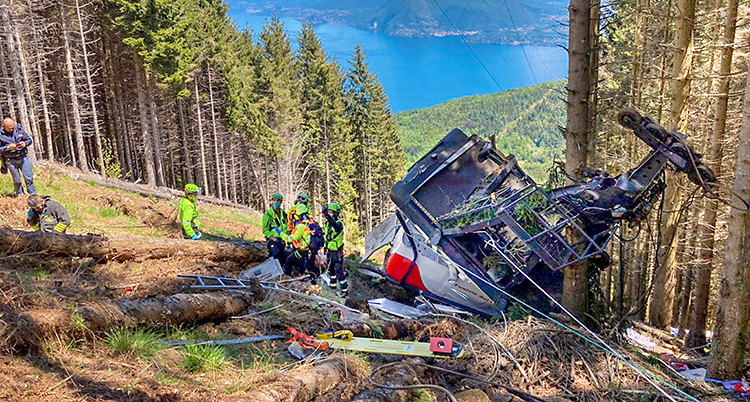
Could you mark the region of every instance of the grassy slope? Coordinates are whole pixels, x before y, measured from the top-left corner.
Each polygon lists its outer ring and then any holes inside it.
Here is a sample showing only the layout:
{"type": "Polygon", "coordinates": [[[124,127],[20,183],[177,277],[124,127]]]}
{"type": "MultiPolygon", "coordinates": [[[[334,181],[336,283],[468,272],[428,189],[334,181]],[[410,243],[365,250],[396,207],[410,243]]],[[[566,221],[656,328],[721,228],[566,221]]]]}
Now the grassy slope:
{"type": "MultiPolygon", "coordinates": [[[[35,169],[35,184],[38,194],[51,196],[55,200],[62,203],[69,211],[73,223],[68,232],[74,234],[97,233],[113,237],[128,237],[133,235],[149,237],[181,237],[179,227],[176,220],[178,200],[169,201],[143,197],[139,195],[116,189],[105,188],[92,183],[77,181],[69,177],[52,173],[43,169],[35,169]],[[146,224],[139,218],[143,213],[161,213],[166,218],[164,222],[154,225],[146,224]]],[[[198,211],[206,233],[219,237],[232,238],[261,239],[261,214],[237,210],[226,207],[198,203],[198,211]]],[[[0,224],[26,230],[26,197],[12,198],[13,186],[10,174],[0,175],[0,207],[5,211],[0,218],[0,224]]]]}

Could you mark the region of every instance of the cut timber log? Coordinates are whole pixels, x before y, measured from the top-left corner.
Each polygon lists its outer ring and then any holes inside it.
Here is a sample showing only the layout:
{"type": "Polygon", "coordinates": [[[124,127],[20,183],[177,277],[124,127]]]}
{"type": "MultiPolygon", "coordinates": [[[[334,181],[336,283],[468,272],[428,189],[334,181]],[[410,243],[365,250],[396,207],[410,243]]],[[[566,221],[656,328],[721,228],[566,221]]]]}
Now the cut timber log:
{"type": "Polygon", "coordinates": [[[36,252],[57,256],[76,256],[107,260],[124,261],[134,259],[157,259],[178,256],[198,257],[216,261],[260,262],[269,258],[265,244],[261,242],[222,242],[202,240],[198,241],[175,239],[151,239],[147,238],[129,239],[114,239],[93,235],[67,235],[20,231],[7,228],[0,228],[0,250],[8,254],[31,253],[36,252]]]}
{"type": "MultiPolygon", "coordinates": [[[[139,194],[146,197],[152,197],[169,200],[178,199],[184,195],[184,191],[163,187],[154,187],[132,183],[121,180],[105,177],[92,173],[85,173],[77,169],[59,164],[39,160],[35,165],[44,167],[56,174],[65,175],[77,180],[95,183],[100,186],[110,188],[115,188],[139,194]]],[[[248,206],[234,203],[212,197],[198,196],[199,201],[211,204],[231,207],[236,209],[252,211],[248,206]]]]}
{"type": "Polygon", "coordinates": [[[136,300],[121,300],[115,303],[102,303],[78,308],[77,312],[82,316],[88,329],[97,332],[123,326],[136,325],[164,325],[187,324],[209,320],[225,319],[243,312],[247,309],[252,297],[246,293],[225,293],[192,294],[179,294],[164,298],[148,298],[136,300]]]}
{"type": "Polygon", "coordinates": [[[64,309],[43,309],[26,311],[19,314],[9,314],[8,310],[1,317],[0,333],[5,339],[7,348],[16,351],[41,348],[45,339],[55,334],[59,336],[71,335],[71,323],[75,321],[73,315],[78,316],[89,331],[103,332],[124,326],[140,325],[151,326],[191,324],[208,320],[222,320],[241,313],[247,309],[252,299],[257,296],[249,293],[234,293],[216,292],[204,294],[179,294],[163,298],[147,298],[135,300],[121,300],[117,302],[91,304],[74,310],[64,309]]]}
{"type": "Polygon", "coordinates": [[[348,365],[350,374],[355,364],[344,357],[337,356],[313,365],[303,365],[294,369],[278,381],[266,385],[246,395],[227,399],[228,402],[280,402],[309,401],[316,397],[324,394],[345,380],[345,370],[348,365]]]}

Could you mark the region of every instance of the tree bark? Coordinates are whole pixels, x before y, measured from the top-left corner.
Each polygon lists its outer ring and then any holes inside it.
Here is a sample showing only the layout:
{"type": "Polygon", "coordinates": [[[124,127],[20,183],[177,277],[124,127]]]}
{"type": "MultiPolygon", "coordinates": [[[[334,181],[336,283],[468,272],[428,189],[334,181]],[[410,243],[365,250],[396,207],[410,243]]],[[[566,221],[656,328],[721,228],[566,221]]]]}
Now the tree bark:
{"type": "MultiPolygon", "coordinates": [[[[718,305],[714,327],[713,345],[711,353],[711,362],[708,368],[708,377],[722,379],[740,379],[744,373],[743,367],[744,355],[749,343],[746,338],[750,309],[750,212],[734,208],[731,211],[724,263],[719,295],[718,305]]],[[[744,97],[743,118],[738,138],[737,162],[733,192],[745,200],[750,199],[750,75],[748,73],[744,97]]]]}
{"type": "Polygon", "coordinates": [[[107,175],[103,156],[101,134],[99,124],[99,119],[97,111],[97,106],[89,59],[81,12],[81,7],[79,4],[79,0],[75,0],[76,13],[81,41],[82,55],[84,62],[84,66],[88,89],[89,98],[91,105],[91,109],[94,132],[94,140],[99,169],[101,175],[107,175]]]}
{"type": "Polygon", "coordinates": [[[215,157],[216,179],[216,191],[217,197],[221,199],[224,198],[224,193],[222,187],[219,150],[220,144],[221,144],[218,137],[217,124],[215,113],[213,90],[213,84],[211,70],[211,66],[207,64],[207,66],[209,97],[209,102],[211,117],[211,121],[213,136],[213,145],[215,157]]]}
{"type": "Polygon", "coordinates": [[[243,313],[249,307],[251,300],[250,296],[247,292],[239,293],[216,292],[199,294],[178,294],[164,298],[150,298],[134,300],[123,300],[113,303],[100,303],[77,308],[77,312],[82,316],[88,329],[97,332],[125,326],[140,325],[148,326],[190,324],[207,320],[219,320],[243,313]]]}
{"type": "Polygon", "coordinates": [[[202,177],[202,185],[207,195],[209,194],[209,189],[207,169],[206,161],[205,148],[201,110],[199,91],[198,83],[196,76],[195,83],[195,93],[197,113],[197,127],[199,136],[200,152],[201,161],[202,177]]]}
{"type": "MultiPolygon", "coordinates": [[[[660,243],[657,252],[657,268],[653,296],[649,312],[649,322],[656,327],[664,329],[668,328],[672,320],[672,309],[675,298],[675,291],[677,228],[680,213],[676,211],[683,192],[678,184],[678,177],[673,173],[667,172],[667,187],[663,195],[664,199],[662,218],[660,225],[660,243]]],[[[693,55],[693,42],[696,0],[677,0],[678,15],[674,47],[675,51],[672,67],[671,104],[669,126],[674,127],[679,131],[683,132],[687,124],[687,114],[686,101],[689,94],[693,55]]]]}
{"type": "Polygon", "coordinates": [[[84,142],[80,108],[78,97],[78,91],[72,61],[72,57],[67,25],[66,21],[67,17],[64,10],[65,5],[61,2],[60,5],[61,25],[61,30],[63,35],[64,51],[66,64],[71,106],[71,110],[74,126],[75,144],[77,152],[77,159],[79,168],[84,171],[89,171],[88,162],[84,142]]]}
{"type": "MultiPolygon", "coordinates": [[[[691,314],[690,331],[686,339],[686,346],[692,348],[697,347],[706,343],[705,333],[708,310],[708,302],[710,290],[710,281],[713,267],[715,240],[715,229],[717,221],[718,203],[715,199],[706,198],[706,205],[700,239],[700,257],[696,266],[697,276],[695,294],[691,314]]],[[[730,79],[738,9],[738,0],[729,0],[726,12],[726,17],[721,55],[716,104],[712,133],[711,142],[706,161],[707,165],[720,177],[722,169],[723,145],[726,128],[730,79]]]]}
{"type": "Polygon", "coordinates": [[[259,262],[268,259],[268,253],[264,242],[232,242],[196,241],[177,239],[109,239],[105,237],[93,235],[64,235],[22,231],[5,228],[0,228],[0,244],[5,253],[12,254],[40,252],[50,256],[75,256],[106,260],[123,261],[135,259],[158,259],[179,256],[190,256],[217,261],[259,262]]]}
{"type": "Polygon", "coordinates": [[[161,187],[165,185],[164,170],[162,162],[161,138],[158,122],[157,112],[153,94],[151,80],[146,77],[145,84],[148,106],[149,106],[150,126],[152,130],[152,135],[154,154],[154,162],[156,185],[161,187]]]}
{"type": "Polygon", "coordinates": [[[144,155],[143,159],[145,166],[147,184],[153,186],[157,184],[156,179],[156,175],[154,163],[153,140],[149,128],[149,119],[148,112],[150,100],[147,99],[145,86],[148,84],[146,80],[138,53],[133,49],[132,51],[135,74],[136,89],[140,114],[140,118],[139,125],[141,129],[142,137],[142,143],[144,155]]]}
{"type": "MultiPolygon", "coordinates": [[[[568,51],[569,55],[569,68],[567,88],[568,97],[566,131],[566,157],[565,168],[568,174],[573,177],[579,177],[582,168],[588,164],[589,136],[590,125],[589,121],[591,114],[589,99],[591,92],[590,52],[592,43],[590,14],[592,5],[590,0],[571,0],[569,8],[569,15],[570,26],[568,51]]],[[[564,271],[563,296],[563,304],[575,317],[583,318],[588,310],[589,299],[588,263],[582,262],[566,267],[564,271]]],[[[580,239],[575,238],[575,234],[571,234],[573,243],[577,243],[580,239]]]]}

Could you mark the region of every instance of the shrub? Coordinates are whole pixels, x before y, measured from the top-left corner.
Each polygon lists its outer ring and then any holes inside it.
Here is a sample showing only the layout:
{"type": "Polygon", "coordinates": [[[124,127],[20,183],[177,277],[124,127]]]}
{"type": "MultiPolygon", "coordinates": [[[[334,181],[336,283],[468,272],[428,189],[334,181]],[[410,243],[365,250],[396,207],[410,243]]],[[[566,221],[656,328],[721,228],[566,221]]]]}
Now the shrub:
{"type": "Polygon", "coordinates": [[[187,345],[184,350],[183,361],[183,368],[186,372],[209,371],[220,371],[228,364],[228,360],[225,354],[223,347],[211,345],[187,345]]]}
{"type": "Polygon", "coordinates": [[[153,332],[140,329],[133,331],[129,329],[120,329],[107,334],[106,343],[117,354],[132,354],[143,358],[147,358],[153,356],[164,348],[164,344],[160,335],[153,332]]]}

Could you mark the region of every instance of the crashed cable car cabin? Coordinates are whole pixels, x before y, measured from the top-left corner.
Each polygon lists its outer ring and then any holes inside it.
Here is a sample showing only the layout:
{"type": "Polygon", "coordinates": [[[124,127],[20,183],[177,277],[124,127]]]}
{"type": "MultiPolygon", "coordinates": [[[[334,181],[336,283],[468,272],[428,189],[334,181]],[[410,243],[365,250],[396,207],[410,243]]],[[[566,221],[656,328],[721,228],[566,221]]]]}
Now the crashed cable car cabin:
{"type": "Polygon", "coordinates": [[[588,258],[601,265],[609,264],[605,249],[622,220],[636,222],[645,219],[665,187],[663,173],[667,168],[686,173],[692,182],[708,190],[716,180],[712,171],[700,162],[700,156],[685,142],[686,136],[666,129],[632,109],[623,109],[618,117],[619,122],[651,147],[652,151],[634,168],[613,178],[606,172],[586,168],[582,178],[572,185],[548,191],[537,185],[518,165],[515,157],[502,155],[492,144],[475,135],[470,137],[455,128],[409,169],[405,177],[392,187],[391,198],[399,210],[366,236],[366,259],[380,248],[390,245],[384,263],[384,274],[396,283],[419,291],[430,298],[484,315],[495,316],[506,308],[506,293],[521,283],[534,268],[543,265],[555,272],[588,258]]]}

